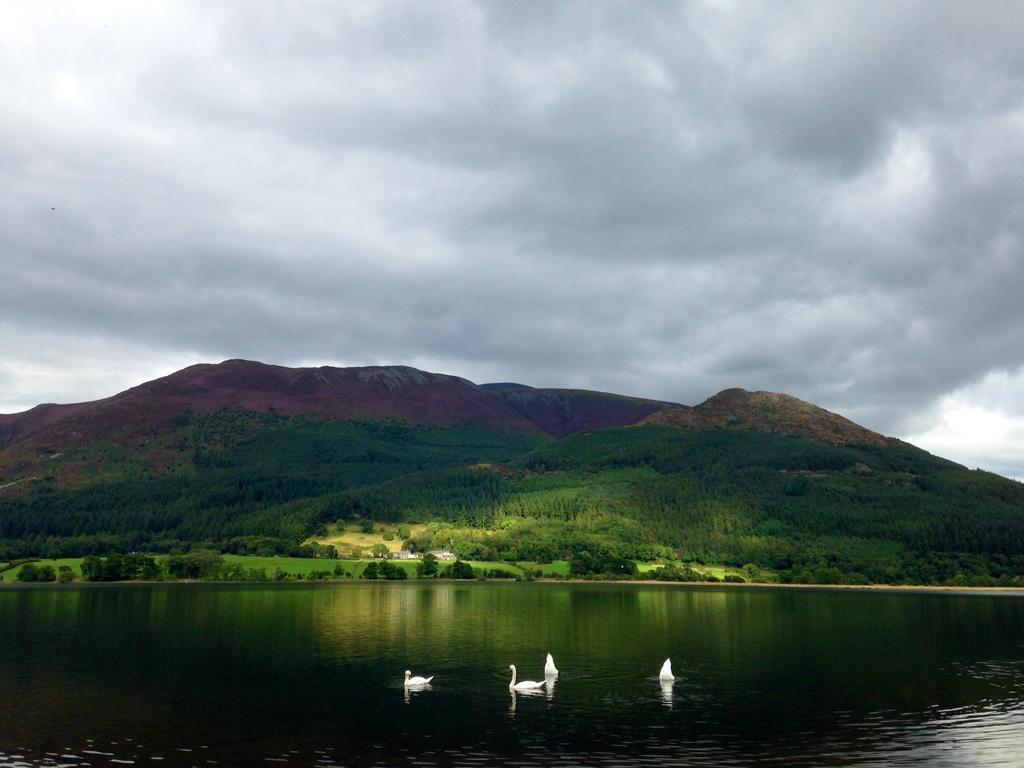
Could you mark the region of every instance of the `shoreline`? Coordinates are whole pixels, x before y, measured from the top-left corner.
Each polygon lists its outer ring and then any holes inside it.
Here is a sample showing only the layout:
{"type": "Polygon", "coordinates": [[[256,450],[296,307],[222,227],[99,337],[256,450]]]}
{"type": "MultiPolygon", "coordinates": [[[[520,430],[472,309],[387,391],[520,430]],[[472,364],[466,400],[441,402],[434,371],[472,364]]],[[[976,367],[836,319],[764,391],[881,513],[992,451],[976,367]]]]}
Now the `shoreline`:
{"type": "Polygon", "coordinates": [[[248,587],[256,585],[261,587],[296,586],[318,587],[345,584],[396,584],[407,585],[424,583],[509,585],[514,584],[554,584],[664,587],[727,590],[762,589],[909,593],[958,595],[1024,597],[1024,587],[987,587],[924,585],[869,585],[690,582],[647,580],[536,579],[531,581],[458,579],[423,579],[389,580],[335,579],[320,581],[292,580],[276,581],[161,580],[157,581],[134,580],[105,582],[78,581],[69,583],[47,582],[0,582],[0,590],[40,589],[111,588],[130,586],[209,586],[248,587]]]}
{"type": "Polygon", "coordinates": [[[1001,587],[997,586],[985,587],[930,585],[901,585],[879,584],[857,585],[831,584],[793,584],[758,582],[737,583],[711,582],[680,582],[649,580],[577,580],[537,579],[536,582],[557,583],[611,584],[620,585],[669,586],[721,589],[779,589],[881,592],[895,592],[947,594],[1024,596],[1024,587],[1001,587]]]}

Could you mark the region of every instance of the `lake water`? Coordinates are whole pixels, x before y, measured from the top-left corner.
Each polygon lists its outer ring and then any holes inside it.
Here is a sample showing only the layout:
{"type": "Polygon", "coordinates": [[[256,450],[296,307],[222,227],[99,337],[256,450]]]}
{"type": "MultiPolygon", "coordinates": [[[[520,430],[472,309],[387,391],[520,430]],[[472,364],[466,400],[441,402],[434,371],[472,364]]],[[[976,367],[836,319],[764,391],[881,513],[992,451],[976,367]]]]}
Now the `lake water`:
{"type": "Polygon", "coordinates": [[[355,583],[334,585],[189,585],[0,589],[0,766],[24,765],[384,765],[393,766],[468,765],[920,765],[937,766],[1024,765],[1024,597],[842,591],[558,584],[355,583]],[[552,651],[561,673],[553,689],[536,696],[509,694],[507,667],[515,662],[522,678],[542,679],[544,655],[552,651]],[[406,693],[401,680],[403,669],[436,677],[432,689],[406,693]],[[670,655],[678,677],[665,689],[656,680],[660,664],[670,655]]]}

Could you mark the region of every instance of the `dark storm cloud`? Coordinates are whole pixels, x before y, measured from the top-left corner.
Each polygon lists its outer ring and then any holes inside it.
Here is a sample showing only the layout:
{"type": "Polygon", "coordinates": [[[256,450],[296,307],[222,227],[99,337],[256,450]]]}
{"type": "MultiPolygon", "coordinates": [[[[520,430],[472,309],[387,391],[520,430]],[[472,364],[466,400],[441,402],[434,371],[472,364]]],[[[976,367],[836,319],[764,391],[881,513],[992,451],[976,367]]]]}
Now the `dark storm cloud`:
{"type": "MultiPolygon", "coordinates": [[[[292,5],[247,2],[232,4],[54,6],[45,15],[7,5],[0,13],[0,69],[11,95],[0,118],[1,337],[8,352],[0,377],[12,383],[4,403],[30,405],[29,384],[46,378],[37,338],[46,335],[50,361],[91,349],[94,370],[122,366],[127,378],[194,360],[241,356],[277,362],[407,362],[473,377],[593,387],[695,402],[727,386],[786,391],[841,411],[889,434],[922,428],[941,398],[994,372],[1023,366],[1024,39],[1013,3],[685,3],[292,5]]],[[[101,395],[68,379],[63,399],[101,395]]]]}

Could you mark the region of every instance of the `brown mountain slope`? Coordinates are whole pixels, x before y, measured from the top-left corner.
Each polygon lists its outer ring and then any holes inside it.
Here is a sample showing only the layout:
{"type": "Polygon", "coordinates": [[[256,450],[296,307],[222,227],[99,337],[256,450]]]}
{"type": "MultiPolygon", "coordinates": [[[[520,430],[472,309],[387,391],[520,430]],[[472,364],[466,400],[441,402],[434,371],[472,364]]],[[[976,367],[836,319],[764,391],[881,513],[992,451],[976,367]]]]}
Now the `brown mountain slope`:
{"type": "Polygon", "coordinates": [[[558,437],[582,431],[588,431],[636,424],[651,415],[667,408],[682,407],[677,404],[600,392],[568,389],[539,389],[517,384],[486,384],[481,386],[506,403],[517,412],[549,434],[558,437]]]}
{"type": "Polygon", "coordinates": [[[25,412],[12,414],[0,414],[0,451],[8,446],[25,439],[56,423],[80,409],[86,404],[61,405],[57,404],[41,404],[25,412]]]}
{"type": "Polygon", "coordinates": [[[663,425],[696,430],[719,428],[724,429],[746,429],[795,436],[814,441],[836,445],[858,444],[888,445],[889,439],[832,412],[785,394],[759,391],[751,392],[741,389],[726,389],[693,408],[683,406],[662,410],[646,418],[642,423],[663,425]]]}
{"type": "Polygon", "coordinates": [[[400,419],[417,424],[444,426],[466,423],[498,431],[541,432],[558,437],[581,431],[637,424],[659,424],[688,429],[739,428],[795,435],[832,444],[884,444],[886,438],[825,410],[783,394],[728,389],[693,408],[672,403],[582,390],[538,389],[516,384],[477,385],[461,378],[399,366],[348,368],[289,368],[241,360],[228,360],[220,364],[198,364],[99,401],[67,405],[42,405],[20,414],[0,415],[0,475],[29,474],[43,457],[105,442],[129,449],[152,437],[168,433],[179,416],[187,412],[207,413],[228,409],[339,419],[400,419]]]}
{"type": "Polygon", "coordinates": [[[465,379],[399,366],[351,368],[288,368],[241,360],[230,360],[223,363],[195,365],[102,400],[71,405],[44,405],[23,413],[0,416],[0,450],[20,444],[62,449],[98,441],[136,436],[159,430],[187,410],[206,413],[228,408],[293,415],[310,415],[340,419],[404,419],[414,423],[443,426],[470,423],[500,431],[537,431],[537,427],[504,403],[465,379]]]}

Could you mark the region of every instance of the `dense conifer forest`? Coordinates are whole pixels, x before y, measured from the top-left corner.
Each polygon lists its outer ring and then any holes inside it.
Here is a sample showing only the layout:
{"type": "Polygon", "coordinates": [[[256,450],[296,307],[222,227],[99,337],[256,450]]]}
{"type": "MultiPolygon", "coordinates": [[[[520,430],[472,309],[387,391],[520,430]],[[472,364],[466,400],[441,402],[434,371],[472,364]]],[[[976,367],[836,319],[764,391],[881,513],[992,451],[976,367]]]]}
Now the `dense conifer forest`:
{"type": "Polygon", "coordinates": [[[450,548],[463,558],[487,561],[571,561],[574,574],[627,573],[634,561],[690,562],[761,568],[783,581],[870,583],[1016,583],[1024,573],[1024,485],[991,474],[971,471],[906,444],[833,446],[761,432],[720,430],[692,431],[653,426],[606,429],[557,439],[464,426],[449,428],[415,426],[400,422],[332,421],[224,411],[210,415],[186,414],[171,432],[149,446],[176,457],[157,473],[140,456],[111,460],[111,447],[96,446],[96,476],[69,488],[43,477],[26,492],[0,498],[0,562],[27,557],[66,557],[127,552],[176,553],[199,548],[237,554],[311,556],[319,553],[305,542],[333,523],[356,520],[432,523],[406,542],[412,549],[450,548]]]}

